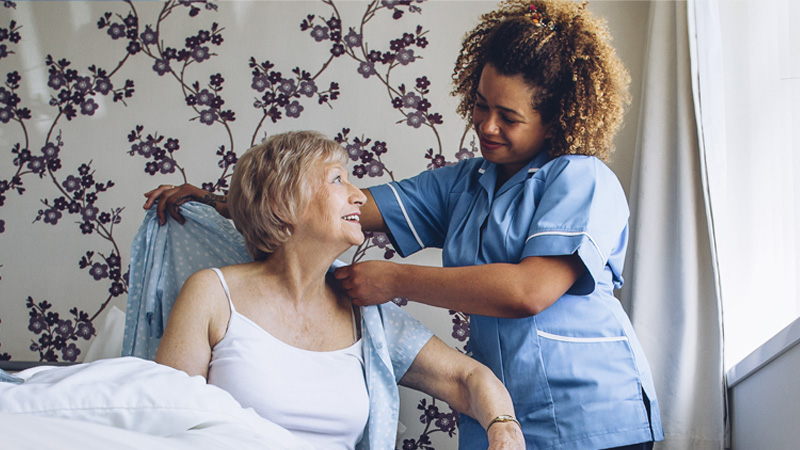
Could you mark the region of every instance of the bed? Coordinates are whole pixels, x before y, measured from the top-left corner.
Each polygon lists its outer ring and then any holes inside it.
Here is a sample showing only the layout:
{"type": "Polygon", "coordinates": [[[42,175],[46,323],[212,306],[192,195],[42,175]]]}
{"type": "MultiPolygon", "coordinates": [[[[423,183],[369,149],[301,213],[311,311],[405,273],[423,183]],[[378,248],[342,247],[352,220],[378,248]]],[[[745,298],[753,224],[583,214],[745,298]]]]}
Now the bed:
{"type": "Polygon", "coordinates": [[[311,446],[277,425],[259,416],[251,409],[242,407],[227,392],[206,383],[202,377],[191,377],[183,372],[136,357],[117,357],[69,366],[37,366],[10,375],[23,379],[25,383],[0,382],[0,439],[3,449],[14,450],[54,449],[65,450],[124,449],[173,450],[218,450],[222,448],[234,448],[238,450],[311,450],[311,446]]]}

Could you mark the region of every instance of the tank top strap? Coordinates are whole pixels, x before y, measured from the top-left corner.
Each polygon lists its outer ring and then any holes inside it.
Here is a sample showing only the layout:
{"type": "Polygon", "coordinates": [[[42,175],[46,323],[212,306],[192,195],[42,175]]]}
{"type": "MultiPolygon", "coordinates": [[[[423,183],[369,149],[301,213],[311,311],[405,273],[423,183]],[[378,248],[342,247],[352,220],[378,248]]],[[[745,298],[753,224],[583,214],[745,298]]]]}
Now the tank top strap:
{"type": "Polygon", "coordinates": [[[226,295],[230,308],[232,317],[236,311],[232,302],[228,286],[220,269],[218,268],[211,268],[217,275],[226,295]]]}

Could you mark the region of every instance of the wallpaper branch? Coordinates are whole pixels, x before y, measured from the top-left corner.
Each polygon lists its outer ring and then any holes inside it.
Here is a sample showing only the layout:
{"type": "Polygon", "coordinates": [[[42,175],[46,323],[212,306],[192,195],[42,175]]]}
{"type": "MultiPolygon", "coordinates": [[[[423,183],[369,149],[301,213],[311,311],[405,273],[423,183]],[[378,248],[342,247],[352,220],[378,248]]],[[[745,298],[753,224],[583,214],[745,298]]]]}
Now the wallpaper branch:
{"type": "MultiPolygon", "coordinates": [[[[451,28],[440,26],[442,14],[457,9],[453,3],[404,0],[360,1],[243,1],[172,0],[103,2],[3,2],[0,11],[0,128],[0,256],[0,360],[81,361],[110,307],[125,308],[130,242],[143,217],[141,193],[160,184],[193,183],[212,193],[225,193],[239,154],[270,134],[291,129],[318,129],[333,137],[348,150],[353,178],[363,186],[405,177],[477,155],[476,142],[455,112],[454,100],[449,97],[449,76],[462,33],[494,2],[474,2],[460,11],[451,28]]],[[[443,403],[419,394],[411,400],[417,411],[403,411],[400,418],[409,428],[401,440],[404,450],[453,446],[457,414],[443,403]]],[[[464,313],[415,309],[412,313],[463,351],[468,334],[468,318],[464,313]]],[[[347,257],[353,260],[397,257],[385,234],[368,232],[366,240],[347,257]]],[[[408,300],[399,298],[394,301],[404,307],[408,300]]]]}

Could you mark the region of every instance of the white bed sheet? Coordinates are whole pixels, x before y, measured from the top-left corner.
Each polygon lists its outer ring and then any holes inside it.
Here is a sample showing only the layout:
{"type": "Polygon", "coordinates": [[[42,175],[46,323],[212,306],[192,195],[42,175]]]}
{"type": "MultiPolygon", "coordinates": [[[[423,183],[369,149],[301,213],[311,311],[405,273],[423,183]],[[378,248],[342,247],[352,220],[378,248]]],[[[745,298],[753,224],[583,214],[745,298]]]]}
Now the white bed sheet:
{"type": "Polygon", "coordinates": [[[26,381],[22,384],[0,383],[0,437],[3,449],[14,450],[43,449],[76,450],[111,449],[218,450],[222,448],[234,448],[238,450],[312,450],[310,444],[294,436],[283,428],[259,416],[251,408],[243,408],[226,391],[205,383],[203,377],[190,377],[185,373],[150,361],[132,357],[106,359],[69,367],[38,367],[15,374],[26,381]]]}

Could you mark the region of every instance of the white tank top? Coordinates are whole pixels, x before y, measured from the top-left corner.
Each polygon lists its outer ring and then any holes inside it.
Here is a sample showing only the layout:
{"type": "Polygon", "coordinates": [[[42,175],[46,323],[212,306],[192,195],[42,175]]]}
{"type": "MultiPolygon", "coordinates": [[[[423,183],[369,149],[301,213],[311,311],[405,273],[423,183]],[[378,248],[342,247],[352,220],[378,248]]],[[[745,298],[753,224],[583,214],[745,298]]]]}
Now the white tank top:
{"type": "Polygon", "coordinates": [[[369,416],[369,401],[364,374],[361,338],[345,349],[325,352],[311,351],[294,347],[274,337],[248,318],[235,311],[225,279],[219,269],[212,269],[217,273],[230,304],[231,316],[225,336],[213,347],[207,382],[228,391],[243,407],[251,407],[261,416],[278,424],[311,443],[317,450],[353,449],[362,436],[369,416]]]}

